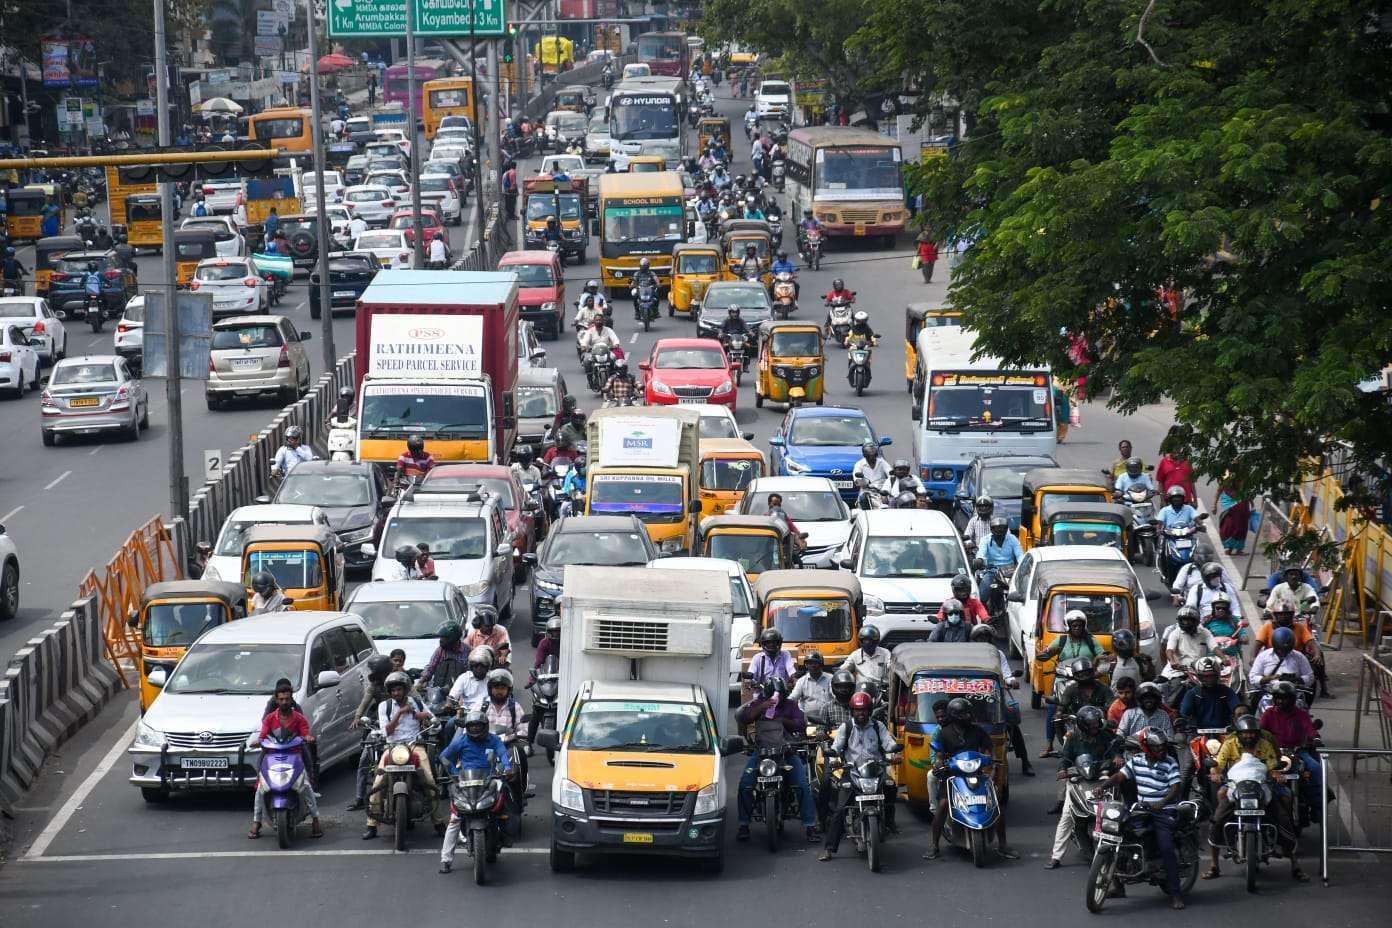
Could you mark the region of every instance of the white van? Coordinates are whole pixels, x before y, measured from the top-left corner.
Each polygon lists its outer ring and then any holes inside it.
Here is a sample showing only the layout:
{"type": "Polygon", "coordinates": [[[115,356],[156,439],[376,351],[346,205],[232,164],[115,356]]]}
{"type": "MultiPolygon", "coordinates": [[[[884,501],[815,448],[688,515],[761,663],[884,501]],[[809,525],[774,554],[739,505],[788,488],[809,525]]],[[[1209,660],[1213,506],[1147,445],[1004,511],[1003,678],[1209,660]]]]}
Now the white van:
{"type": "Polygon", "coordinates": [[[790,84],[781,80],[766,80],[761,82],[757,90],[755,98],[757,115],[761,118],[780,116],[786,116],[790,112],[792,104],[792,88],[790,84]]]}

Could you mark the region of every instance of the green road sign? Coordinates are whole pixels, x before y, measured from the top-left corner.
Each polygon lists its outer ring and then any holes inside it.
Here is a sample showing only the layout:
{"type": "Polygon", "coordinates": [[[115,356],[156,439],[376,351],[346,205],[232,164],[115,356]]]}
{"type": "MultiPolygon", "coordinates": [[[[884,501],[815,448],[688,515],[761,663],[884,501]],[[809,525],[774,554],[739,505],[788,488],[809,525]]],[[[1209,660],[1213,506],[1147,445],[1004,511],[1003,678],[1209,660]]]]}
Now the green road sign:
{"type": "MultiPolygon", "coordinates": [[[[477,19],[472,34],[479,36],[502,36],[506,25],[505,0],[411,0],[414,4],[414,31],[416,36],[451,37],[471,35],[471,20],[477,19]]],[[[329,0],[329,34],[334,37],[399,37],[405,35],[406,27],[405,0],[329,0]]]]}

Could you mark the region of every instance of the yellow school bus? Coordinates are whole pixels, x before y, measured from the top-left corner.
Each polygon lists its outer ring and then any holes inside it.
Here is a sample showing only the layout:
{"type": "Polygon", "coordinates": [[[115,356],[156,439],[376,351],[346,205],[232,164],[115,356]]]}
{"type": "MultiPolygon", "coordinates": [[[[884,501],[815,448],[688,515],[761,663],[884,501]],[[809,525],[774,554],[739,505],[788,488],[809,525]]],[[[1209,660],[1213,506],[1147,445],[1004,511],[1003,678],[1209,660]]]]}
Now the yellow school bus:
{"type": "Polygon", "coordinates": [[[105,168],[111,229],[114,234],[121,226],[127,232],[129,243],[132,247],[158,248],[162,246],[162,229],[158,200],[158,186],[155,182],[143,183],[123,183],[118,168],[110,166],[105,168]],[[133,204],[129,201],[134,197],[138,197],[133,204]],[[151,197],[155,198],[152,211],[151,197]]]}
{"type": "Polygon", "coordinates": [[[269,109],[250,117],[248,127],[250,139],[266,143],[274,147],[293,153],[309,153],[313,151],[312,128],[312,112],[308,109],[287,107],[269,109]]]}
{"type": "Polygon", "coordinates": [[[652,173],[621,173],[601,175],[598,212],[601,275],[604,286],[615,292],[626,292],[642,258],[647,258],[662,287],[670,287],[673,247],[684,241],[686,226],[682,179],[678,173],[665,171],[652,173]]]}
{"type": "Polygon", "coordinates": [[[433,140],[444,117],[454,115],[466,116],[477,126],[477,115],[472,76],[444,78],[428,81],[423,86],[423,122],[426,139],[433,140]]]}

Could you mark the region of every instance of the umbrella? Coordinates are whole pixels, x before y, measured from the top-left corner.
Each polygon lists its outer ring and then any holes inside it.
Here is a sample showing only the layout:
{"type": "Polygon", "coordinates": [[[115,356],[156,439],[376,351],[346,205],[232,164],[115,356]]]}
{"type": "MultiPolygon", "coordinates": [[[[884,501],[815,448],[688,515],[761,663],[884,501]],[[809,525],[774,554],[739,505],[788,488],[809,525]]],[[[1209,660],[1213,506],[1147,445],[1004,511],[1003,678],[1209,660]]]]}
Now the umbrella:
{"type": "Polygon", "coordinates": [[[323,56],[318,60],[317,72],[321,74],[330,73],[347,68],[353,67],[357,62],[353,59],[345,55],[337,53],[331,53],[323,56]]]}
{"type": "Polygon", "coordinates": [[[214,97],[203,102],[200,106],[200,112],[204,114],[222,113],[229,114],[239,114],[243,112],[243,107],[231,99],[224,97],[214,97]]]}

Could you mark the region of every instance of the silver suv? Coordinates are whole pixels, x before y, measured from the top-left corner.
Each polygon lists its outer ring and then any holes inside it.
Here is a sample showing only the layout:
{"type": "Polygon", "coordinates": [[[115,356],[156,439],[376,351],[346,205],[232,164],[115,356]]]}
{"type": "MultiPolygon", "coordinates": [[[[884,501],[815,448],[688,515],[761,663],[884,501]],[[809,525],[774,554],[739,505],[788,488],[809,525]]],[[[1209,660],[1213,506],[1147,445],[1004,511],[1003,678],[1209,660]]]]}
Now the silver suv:
{"type": "Polygon", "coordinates": [[[209,376],[204,389],[209,410],[219,409],[225,401],[234,397],[276,394],[283,403],[290,404],[309,391],[312,383],[310,361],[302,343],[311,337],[308,332],[299,332],[287,317],[278,315],[249,315],[232,317],[214,324],[211,344],[209,376]]]}

